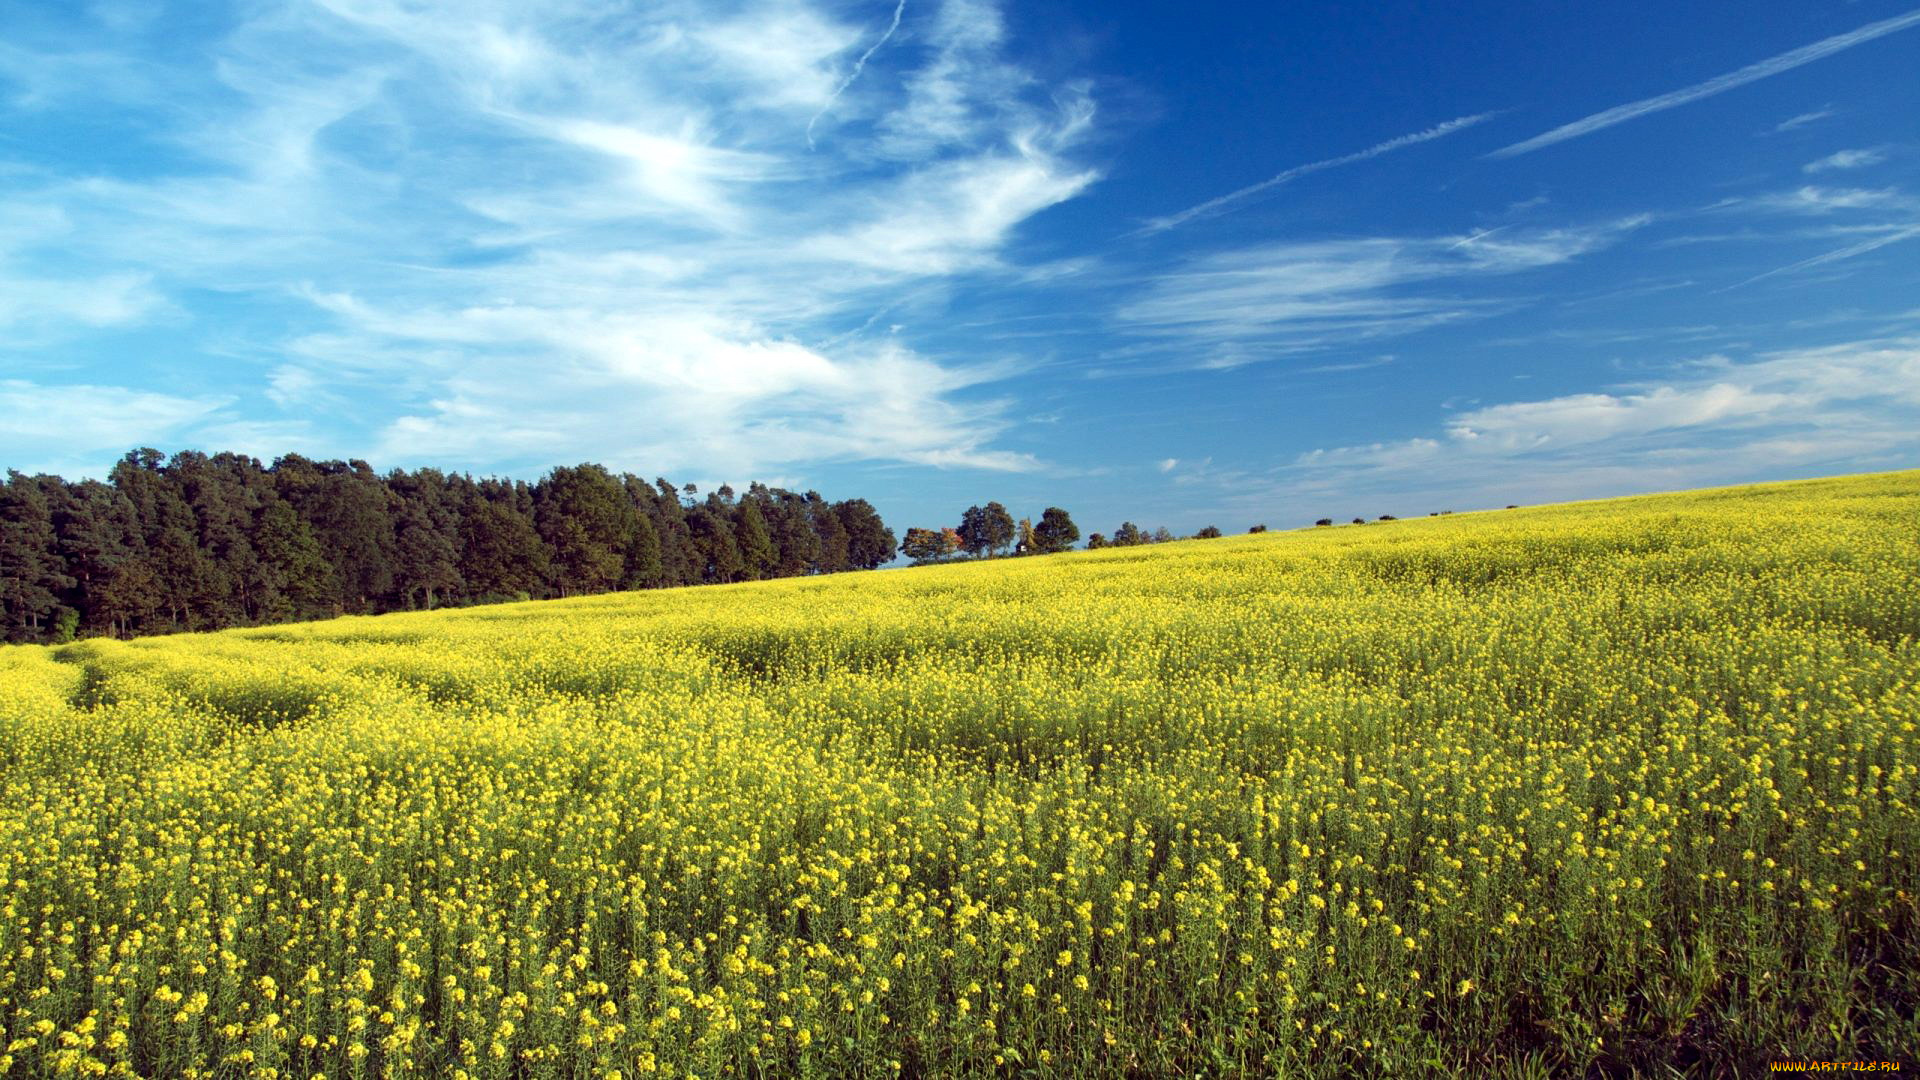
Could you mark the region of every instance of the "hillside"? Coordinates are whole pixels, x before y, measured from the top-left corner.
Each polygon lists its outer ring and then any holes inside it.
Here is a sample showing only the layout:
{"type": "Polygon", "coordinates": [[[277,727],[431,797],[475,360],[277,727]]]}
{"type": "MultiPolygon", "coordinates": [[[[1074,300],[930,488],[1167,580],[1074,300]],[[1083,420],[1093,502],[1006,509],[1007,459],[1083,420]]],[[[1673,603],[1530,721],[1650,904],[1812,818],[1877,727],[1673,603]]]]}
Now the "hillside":
{"type": "Polygon", "coordinates": [[[0,1074],[37,1075],[98,1063],[144,1075],[620,1075],[1373,1074],[1718,1066],[1746,1072],[1775,1059],[1912,1059],[1920,1049],[1920,473],[1904,472],[892,571],[624,594],[0,652],[0,1074]]]}

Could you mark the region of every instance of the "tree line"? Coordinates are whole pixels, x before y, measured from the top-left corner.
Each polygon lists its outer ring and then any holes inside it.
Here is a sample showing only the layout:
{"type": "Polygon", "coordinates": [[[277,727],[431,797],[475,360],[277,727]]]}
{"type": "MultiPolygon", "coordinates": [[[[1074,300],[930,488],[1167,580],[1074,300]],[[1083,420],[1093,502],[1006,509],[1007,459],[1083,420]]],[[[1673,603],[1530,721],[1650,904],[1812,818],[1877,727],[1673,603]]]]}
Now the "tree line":
{"type": "Polygon", "coordinates": [[[1069,550],[1081,535],[1067,511],[1057,507],[1046,508],[1037,524],[1027,517],[1016,520],[1002,503],[991,502],[967,508],[958,527],[909,528],[900,546],[900,554],[918,565],[965,556],[978,558],[1011,555],[1051,554],[1069,550]]]}
{"type": "MultiPolygon", "coordinates": [[[[1037,524],[1026,518],[1015,520],[1003,504],[989,501],[985,506],[973,505],[963,512],[959,526],[908,529],[899,549],[902,555],[918,565],[965,557],[998,557],[1004,555],[1049,554],[1069,550],[1082,536],[1068,512],[1058,507],[1047,507],[1037,524]]],[[[1087,537],[1087,550],[1171,542],[1178,538],[1164,526],[1150,533],[1127,520],[1110,536],[1096,532],[1087,537]]],[[[1224,536],[1220,528],[1208,524],[1188,539],[1209,539],[1224,536]]],[[[1256,524],[1247,531],[1254,533],[1266,532],[1265,524],[1256,524]]]]}
{"type": "Polygon", "coordinates": [[[695,487],[611,472],[597,463],[556,468],[535,483],[422,469],[378,474],[365,461],[318,461],[287,454],[265,467],[246,455],[142,449],[126,454],[103,482],[9,472],[0,497],[0,634],[8,642],[61,642],[83,635],[126,636],[372,613],[876,568],[894,557],[895,536],[865,499],[834,501],[755,483],[742,495],[725,485],[701,498],[695,487]]]}

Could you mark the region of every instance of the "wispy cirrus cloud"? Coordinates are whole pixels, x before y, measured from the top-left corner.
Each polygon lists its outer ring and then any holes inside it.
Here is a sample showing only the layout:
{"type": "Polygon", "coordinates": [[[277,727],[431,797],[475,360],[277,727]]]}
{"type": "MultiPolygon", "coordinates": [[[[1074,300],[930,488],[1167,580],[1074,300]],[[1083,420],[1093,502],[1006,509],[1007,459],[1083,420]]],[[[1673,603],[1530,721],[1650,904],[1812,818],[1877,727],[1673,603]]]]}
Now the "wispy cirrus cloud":
{"type": "Polygon", "coordinates": [[[1920,236],[1920,224],[1900,228],[1751,277],[1727,289],[1738,288],[1778,276],[1789,274],[1857,257],[1890,245],[1920,236]]]}
{"type": "Polygon", "coordinates": [[[1920,446],[1920,339],[1893,338],[1764,353],[1741,362],[1719,355],[1677,368],[1667,378],[1590,392],[1493,404],[1447,414],[1435,435],[1311,450],[1273,471],[1235,497],[1251,504],[1340,498],[1420,495],[1438,505],[1468,507],[1736,482],[1763,471],[1812,470],[1836,463],[1856,470],[1880,461],[1897,468],[1920,446]]]}
{"type": "MultiPolygon", "coordinates": [[[[233,392],[259,404],[260,430],[313,434],[322,451],[489,468],[571,459],[586,448],[614,467],[723,469],[736,477],[822,462],[872,460],[993,469],[1032,469],[1035,458],[994,445],[1011,424],[990,385],[1020,369],[1012,355],[931,356],[871,319],[908,289],[1026,272],[1009,250],[1029,218],[1087,190],[1099,173],[1074,157],[1095,116],[1084,85],[1046,86],[1004,56],[998,9],[985,0],[896,3],[878,41],[834,5],[797,0],[709,6],[672,0],[615,8],[589,0],[537,5],[478,0],[430,9],[397,0],[269,0],[231,10],[219,32],[141,53],[129,29],[127,63],[176,93],[125,118],[155,149],[147,170],[39,172],[0,179],[0,271],[43,286],[0,296],[0,326],[53,312],[67,325],[132,323],[206,295],[246,296],[279,312],[274,323],[217,331],[236,362],[233,392]]],[[[7,109],[100,105],[74,66],[9,42],[0,66],[37,72],[33,90],[7,109]]],[[[232,418],[184,407],[144,426],[173,438],[212,434],[232,418]]]]}
{"type": "Polygon", "coordinates": [[[1836,110],[1831,107],[1821,109],[1795,115],[1780,122],[1771,129],[1771,133],[1778,134],[1798,129],[1831,117],[1836,115],[1836,110]]]}
{"type": "MultiPolygon", "coordinates": [[[[1876,22],[1757,62],[1737,70],[1682,89],[1617,106],[1555,128],[1541,134],[1491,152],[1489,158],[1508,158],[1528,153],[1647,115],[1700,100],[1794,69],[1864,43],[1920,25],[1920,9],[1876,22]]],[[[1818,117],[1810,114],[1800,122],[1810,122],[1818,117]]],[[[1799,125],[1790,120],[1780,130],[1799,125]]]]}
{"type": "Polygon", "coordinates": [[[1476,125],[1498,115],[1494,111],[1455,118],[1420,131],[1382,141],[1361,151],[1291,167],[1266,180],[1239,189],[1172,214],[1152,219],[1136,231],[1135,235],[1159,233],[1178,227],[1194,219],[1226,212],[1253,196],[1311,174],[1371,159],[1407,147],[1439,139],[1476,125]]]}
{"type": "Polygon", "coordinates": [[[1611,245],[1651,220],[1642,215],[1594,225],[1553,229],[1499,228],[1462,236],[1396,237],[1267,244],[1199,257],[1153,279],[1143,292],[1118,307],[1116,321],[1137,334],[1182,338],[1183,349],[1199,348],[1203,366],[1227,367],[1330,346],[1356,344],[1485,314],[1509,305],[1497,297],[1464,295],[1465,283],[1554,266],[1611,245]]]}
{"type": "Polygon", "coordinates": [[[1729,202],[1723,206],[1750,208],[1781,213],[1827,215],[1845,211],[1896,209],[1911,205],[1913,201],[1897,189],[1830,188],[1808,185],[1789,191],[1775,192],[1729,202]]]}
{"type": "Polygon", "coordinates": [[[1820,159],[1808,163],[1802,167],[1802,171],[1810,174],[1867,167],[1886,161],[1886,152],[1879,148],[1862,148],[1841,150],[1820,159]]]}
{"type": "Polygon", "coordinates": [[[127,432],[153,433],[157,437],[175,434],[217,417],[233,398],[226,396],[193,397],[91,384],[50,384],[22,379],[0,379],[0,413],[9,418],[0,433],[0,451],[9,465],[30,470],[47,467],[37,464],[97,452],[115,456],[123,450],[127,432]]]}

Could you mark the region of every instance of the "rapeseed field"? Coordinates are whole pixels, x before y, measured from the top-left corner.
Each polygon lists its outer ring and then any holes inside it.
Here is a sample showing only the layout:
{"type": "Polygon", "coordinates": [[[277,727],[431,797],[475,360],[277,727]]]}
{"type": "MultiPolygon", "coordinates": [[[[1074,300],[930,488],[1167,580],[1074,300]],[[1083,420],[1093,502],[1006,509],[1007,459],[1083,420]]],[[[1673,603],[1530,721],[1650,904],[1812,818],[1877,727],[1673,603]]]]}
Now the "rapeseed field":
{"type": "Polygon", "coordinates": [[[1747,1073],[1775,1059],[1920,1060],[1920,473],[1898,473],[915,569],[0,652],[0,1075],[199,1077],[1264,1076],[1747,1073]]]}

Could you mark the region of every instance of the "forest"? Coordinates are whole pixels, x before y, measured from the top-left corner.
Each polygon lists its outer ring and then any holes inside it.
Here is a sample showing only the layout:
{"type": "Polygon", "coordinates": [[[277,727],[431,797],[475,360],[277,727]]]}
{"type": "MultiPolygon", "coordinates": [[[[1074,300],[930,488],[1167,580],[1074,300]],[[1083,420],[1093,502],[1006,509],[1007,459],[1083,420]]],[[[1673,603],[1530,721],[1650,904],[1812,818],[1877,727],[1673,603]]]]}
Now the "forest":
{"type": "Polygon", "coordinates": [[[701,497],[695,486],[614,473],[596,463],[556,468],[536,482],[417,469],[378,473],[364,461],[316,461],[291,453],[266,466],[248,455],[141,449],[126,453],[103,482],[9,472],[0,495],[0,630],[8,643],[57,643],[83,636],[127,636],[649,588],[756,580],[877,567],[893,558],[896,540],[869,501],[835,501],[754,483],[743,495],[724,485],[701,497]]]}

